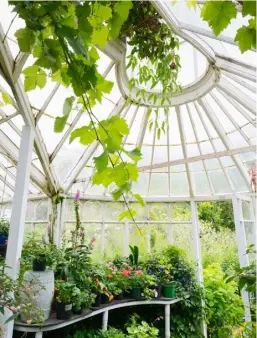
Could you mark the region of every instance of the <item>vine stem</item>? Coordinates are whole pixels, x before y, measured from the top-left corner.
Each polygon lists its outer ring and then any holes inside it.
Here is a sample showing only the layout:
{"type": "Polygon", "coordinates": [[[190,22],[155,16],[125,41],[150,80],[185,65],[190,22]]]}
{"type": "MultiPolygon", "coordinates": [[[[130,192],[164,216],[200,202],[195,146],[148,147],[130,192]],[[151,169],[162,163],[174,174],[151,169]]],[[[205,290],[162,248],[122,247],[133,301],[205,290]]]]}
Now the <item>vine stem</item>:
{"type": "MultiPolygon", "coordinates": [[[[84,94],[81,96],[85,107],[88,113],[94,129],[96,135],[96,139],[102,146],[104,149],[104,146],[100,139],[98,134],[93,120],[92,117],[93,116],[106,133],[109,138],[110,136],[106,129],[96,117],[93,113],[92,110],[89,100],[88,95],[84,94]]],[[[71,58],[68,48],[66,48],[65,44],[64,39],[58,36],[58,38],[62,47],[67,64],[70,66],[73,72],[77,79],[80,83],[81,85],[81,81],[79,77],[74,70],[73,65],[72,67],[72,62],[70,62],[69,58],[71,58]]],[[[143,235],[133,215],[130,207],[128,202],[123,192],[122,195],[125,204],[129,212],[131,218],[133,222],[137,227],[141,235],[143,235]]],[[[129,179],[129,172],[124,162],[120,152],[118,152],[118,154],[121,160],[124,165],[125,170],[127,171],[128,177],[129,179]]],[[[115,167],[115,165],[110,156],[108,154],[108,157],[113,168],[115,167]]]]}

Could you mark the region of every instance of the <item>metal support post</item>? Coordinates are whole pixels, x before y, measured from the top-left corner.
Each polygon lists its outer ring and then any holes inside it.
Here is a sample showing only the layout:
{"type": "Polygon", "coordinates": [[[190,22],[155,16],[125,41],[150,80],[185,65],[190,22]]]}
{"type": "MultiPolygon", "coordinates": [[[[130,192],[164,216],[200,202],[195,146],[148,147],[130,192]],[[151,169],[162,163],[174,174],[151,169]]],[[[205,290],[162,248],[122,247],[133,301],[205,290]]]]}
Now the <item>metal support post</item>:
{"type": "MultiPolygon", "coordinates": [[[[241,268],[245,267],[249,265],[249,259],[247,253],[246,255],[247,245],[245,231],[243,222],[242,221],[242,206],[241,201],[235,194],[232,199],[233,205],[234,218],[235,224],[236,238],[238,249],[240,266],[241,268]]],[[[245,311],[245,321],[251,321],[250,303],[249,298],[249,293],[244,290],[242,290],[241,294],[244,305],[245,311]]]]}
{"type": "Polygon", "coordinates": [[[124,232],[123,232],[124,234],[123,253],[125,257],[128,257],[129,253],[129,223],[127,219],[126,218],[124,225],[124,232]]]}
{"type": "MultiPolygon", "coordinates": [[[[15,188],[13,200],[9,234],[6,258],[6,265],[11,268],[6,268],[6,272],[12,279],[16,280],[19,270],[21,253],[23,241],[25,219],[26,213],[29,182],[31,165],[33,148],[34,133],[31,127],[25,125],[22,130],[18,164],[17,167],[17,172],[15,184],[15,188]]],[[[6,335],[7,338],[11,338],[13,333],[13,321],[8,323],[6,335]]]]}
{"type": "Polygon", "coordinates": [[[102,329],[103,331],[107,331],[108,323],[108,316],[109,312],[108,310],[104,312],[103,311],[102,324],[102,329]]]}
{"type": "MultiPolygon", "coordinates": [[[[192,224],[193,239],[194,249],[194,253],[196,265],[196,275],[199,286],[203,286],[203,281],[202,260],[201,254],[200,235],[200,228],[198,220],[197,205],[195,201],[191,200],[191,204],[192,224]]],[[[202,325],[202,332],[205,338],[206,336],[207,338],[207,328],[205,323],[203,320],[202,325]]]]}
{"type": "Polygon", "coordinates": [[[165,338],[170,338],[170,304],[166,304],[168,305],[165,305],[165,338]]]}

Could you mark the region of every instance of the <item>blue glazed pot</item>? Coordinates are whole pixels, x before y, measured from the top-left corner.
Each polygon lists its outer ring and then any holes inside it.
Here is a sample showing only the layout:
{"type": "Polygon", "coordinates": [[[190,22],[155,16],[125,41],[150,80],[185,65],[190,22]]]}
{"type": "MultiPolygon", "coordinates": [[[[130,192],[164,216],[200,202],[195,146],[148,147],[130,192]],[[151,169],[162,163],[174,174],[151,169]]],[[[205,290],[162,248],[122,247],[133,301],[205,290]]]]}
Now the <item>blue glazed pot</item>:
{"type": "Polygon", "coordinates": [[[0,234],[0,244],[3,245],[1,244],[6,244],[6,240],[8,240],[8,235],[0,234]]]}

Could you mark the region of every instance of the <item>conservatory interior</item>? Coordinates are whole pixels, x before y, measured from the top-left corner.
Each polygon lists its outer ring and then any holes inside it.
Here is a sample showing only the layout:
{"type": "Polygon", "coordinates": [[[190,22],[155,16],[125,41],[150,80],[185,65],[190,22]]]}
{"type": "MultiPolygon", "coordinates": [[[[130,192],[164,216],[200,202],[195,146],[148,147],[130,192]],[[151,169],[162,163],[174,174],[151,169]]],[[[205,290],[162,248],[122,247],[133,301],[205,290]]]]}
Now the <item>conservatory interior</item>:
{"type": "Polygon", "coordinates": [[[188,1],[184,0],[166,1],[1,1],[0,6],[0,337],[139,338],[147,337],[202,338],[256,337],[255,208],[256,178],[256,1],[188,1]]]}

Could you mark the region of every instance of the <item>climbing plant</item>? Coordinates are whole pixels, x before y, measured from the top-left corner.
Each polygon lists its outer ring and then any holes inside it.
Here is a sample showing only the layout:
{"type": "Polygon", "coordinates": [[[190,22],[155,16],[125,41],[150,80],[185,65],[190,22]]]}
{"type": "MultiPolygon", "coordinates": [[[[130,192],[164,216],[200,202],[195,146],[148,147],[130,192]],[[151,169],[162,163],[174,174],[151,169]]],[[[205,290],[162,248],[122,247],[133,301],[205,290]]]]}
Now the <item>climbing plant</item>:
{"type": "Polygon", "coordinates": [[[238,29],[236,35],[233,39],[237,42],[242,53],[252,48],[256,48],[256,1],[247,0],[239,1],[229,1],[206,1],[203,5],[201,11],[201,16],[203,20],[207,21],[216,36],[223,32],[232,21],[232,20],[236,18],[239,12],[241,12],[243,17],[249,17],[247,25],[244,25],[238,29]]]}
{"type": "Polygon", "coordinates": [[[117,200],[123,197],[128,209],[120,215],[120,219],[134,217],[135,211],[129,208],[127,197],[133,197],[143,204],[141,196],[134,194],[131,189],[133,181],[137,181],[138,173],[136,162],[141,159],[140,149],[136,148],[128,151],[122,147],[123,140],[129,133],[129,129],[125,120],[117,115],[104,120],[99,120],[91,109],[97,102],[101,103],[103,94],[112,92],[113,83],[105,79],[97,70],[97,61],[99,57],[96,45],[103,49],[109,39],[116,38],[119,34],[120,29],[128,17],[132,5],[132,1],[101,1],[85,2],[69,1],[61,2],[49,1],[45,2],[19,1],[9,1],[20,18],[24,19],[26,27],[18,30],[15,34],[21,51],[33,54],[35,61],[33,65],[23,70],[25,77],[24,85],[26,91],[44,87],[48,77],[66,87],[71,86],[75,95],[65,99],[63,106],[63,115],[56,118],[54,128],[56,132],[63,132],[74,104],[91,117],[89,124],[73,130],[70,136],[70,143],[77,139],[81,144],[88,145],[98,140],[102,148],[102,152],[100,156],[94,158],[95,172],[92,178],[92,183],[98,185],[102,184],[104,187],[115,186],[112,192],[113,199],[117,200]],[[125,161],[125,156],[130,159],[125,161]]]}

